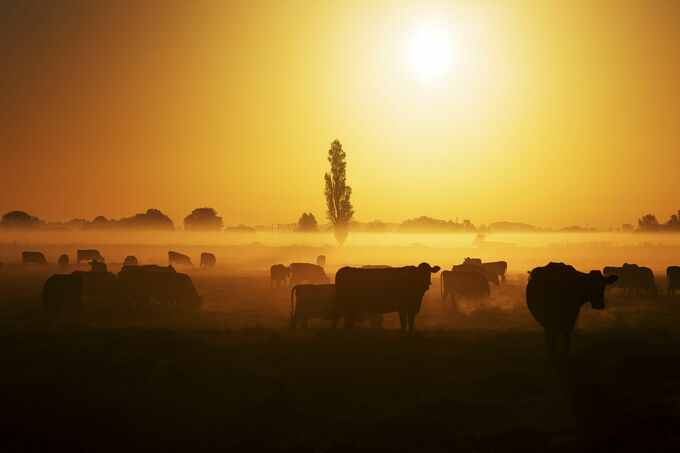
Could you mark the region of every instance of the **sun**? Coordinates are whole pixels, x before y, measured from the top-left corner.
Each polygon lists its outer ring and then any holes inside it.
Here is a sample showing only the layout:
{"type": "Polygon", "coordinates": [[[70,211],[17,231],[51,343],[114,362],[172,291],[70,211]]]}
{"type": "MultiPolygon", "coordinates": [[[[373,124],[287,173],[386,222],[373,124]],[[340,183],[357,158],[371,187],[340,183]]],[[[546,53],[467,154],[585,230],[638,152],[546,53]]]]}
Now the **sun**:
{"type": "Polygon", "coordinates": [[[408,58],[413,68],[419,76],[429,79],[440,77],[445,73],[448,68],[451,57],[451,48],[449,36],[443,29],[428,27],[416,31],[410,39],[407,47],[408,58]]]}

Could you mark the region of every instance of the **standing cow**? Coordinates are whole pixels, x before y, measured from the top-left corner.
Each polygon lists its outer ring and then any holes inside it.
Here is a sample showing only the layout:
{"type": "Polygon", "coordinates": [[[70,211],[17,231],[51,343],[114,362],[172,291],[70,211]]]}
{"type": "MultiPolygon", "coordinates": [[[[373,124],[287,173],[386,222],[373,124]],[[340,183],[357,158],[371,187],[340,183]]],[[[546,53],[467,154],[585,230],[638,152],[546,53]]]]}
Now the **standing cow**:
{"type": "Polygon", "coordinates": [[[657,296],[657,289],[653,273],[651,269],[647,267],[642,267],[635,264],[624,263],[622,267],[614,267],[608,266],[603,269],[604,276],[617,275],[618,281],[611,287],[616,288],[620,288],[628,294],[638,294],[643,291],[652,296],[657,296]]]}
{"type": "Polygon", "coordinates": [[[138,265],[138,261],[136,257],[131,255],[130,256],[126,256],[126,257],[123,263],[123,266],[136,266],[138,265]]]}
{"type": "Polygon", "coordinates": [[[455,305],[456,296],[476,298],[485,298],[490,296],[490,290],[487,278],[483,274],[472,271],[459,271],[443,271],[440,275],[441,291],[442,305],[444,305],[446,298],[450,295],[452,301],[455,305]]]}
{"type": "Polygon", "coordinates": [[[63,254],[59,256],[58,261],[58,265],[60,269],[62,272],[66,272],[68,269],[69,261],[69,257],[67,254],[63,254]]]}
{"type": "Polygon", "coordinates": [[[500,279],[502,283],[505,283],[506,278],[507,266],[507,261],[498,261],[496,262],[488,262],[482,263],[482,267],[487,271],[497,275],[500,279]]]}
{"type": "Polygon", "coordinates": [[[323,267],[326,263],[326,256],[324,255],[319,255],[316,260],[316,264],[323,267]]]}
{"type": "Polygon", "coordinates": [[[605,307],[604,300],[605,286],[614,283],[617,279],[616,275],[606,277],[597,269],[587,274],[577,271],[571,266],[561,263],[552,262],[543,267],[537,267],[531,271],[526,289],[526,298],[528,309],[545,331],[548,345],[551,356],[557,357],[557,339],[561,334],[563,342],[564,355],[568,356],[570,352],[570,338],[581,307],[585,302],[590,302],[593,309],[600,310],[605,307]]]}
{"type": "Polygon", "coordinates": [[[86,262],[92,261],[105,262],[105,260],[98,250],[92,249],[82,249],[84,250],[79,249],[77,252],[77,264],[80,264],[81,261],[88,261],[86,262]]]}
{"type": "Polygon", "coordinates": [[[415,315],[419,312],[424,294],[429,288],[431,284],[431,274],[440,271],[440,266],[431,267],[428,263],[422,263],[418,266],[411,266],[383,269],[363,269],[347,267],[341,268],[336,274],[336,304],[338,313],[344,313],[346,317],[345,329],[350,330],[358,311],[364,311],[370,313],[382,313],[398,312],[403,332],[408,322],[409,332],[413,331],[415,315]]]}
{"type": "Polygon", "coordinates": [[[47,262],[43,253],[40,252],[24,251],[22,253],[22,263],[25,265],[37,264],[40,265],[47,265],[47,262]]]}
{"type": "Polygon", "coordinates": [[[46,314],[53,316],[59,315],[63,311],[79,310],[81,306],[81,302],[83,283],[79,275],[70,275],[56,274],[49,277],[43,288],[42,297],[43,308],[46,314]]]}
{"type": "Polygon", "coordinates": [[[195,286],[188,275],[175,272],[171,266],[165,268],[157,266],[125,266],[118,274],[118,287],[121,298],[131,304],[138,305],[146,304],[151,298],[163,304],[186,308],[199,308],[203,298],[198,296],[195,286]]]}
{"type": "Polygon", "coordinates": [[[188,256],[174,251],[169,251],[168,254],[169,266],[178,265],[182,266],[193,267],[191,260],[188,256]]]}
{"type": "Polygon", "coordinates": [[[484,276],[489,282],[499,286],[499,276],[495,273],[489,271],[479,264],[475,264],[471,262],[467,262],[459,265],[454,265],[451,270],[455,272],[458,271],[476,272],[484,276]]]}
{"type": "Polygon", "coordinates": [[[324,270],[321,266],[309,263],[292,263],[290,266],[290,279],[289,286],[292,287],[298,284],[305,282],[312,284],[326,284],[330,283],[329,277],[325,274],[324,270]]]}
{"type": "Polygon", "coordinates": [[[215,266],[216,262],[216,258],[214,254],[206,252],[202,252],[201,254],[200,261],[200,267],[207,267],[211,268],[215,266]]]}
{"type": "Polygon", "coordinates": [[[288,267],[282,264],[277,264],[270,267],[270,286],[285,286],[288,277],[290,277],[291,273],[290,267],[288,267]]]}
{"type": "Polygon", "coordinates": [[[669,266],[666,271],[667,279],[667,295],[675,295],[675,291],[680,290],[680,266],[669,266]]]}

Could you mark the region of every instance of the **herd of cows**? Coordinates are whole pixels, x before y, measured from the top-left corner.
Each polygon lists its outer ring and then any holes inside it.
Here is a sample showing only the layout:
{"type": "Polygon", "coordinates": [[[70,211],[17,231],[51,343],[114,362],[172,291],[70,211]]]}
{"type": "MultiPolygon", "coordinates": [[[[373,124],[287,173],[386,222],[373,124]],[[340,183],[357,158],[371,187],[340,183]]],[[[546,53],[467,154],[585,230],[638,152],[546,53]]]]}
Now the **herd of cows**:
{"type": "MultiPolygon", "coordinates": [[[[368,265],[360,267],[342,267],[335,275],[334,284],[324,270],[326,256],[319,255],[316,264],[308,263],[277,264],[270,267],[270,286],[289,288],[291,301],[291,330],[299,325],[306,329],[309,319],[319,318],[331,321],[334,329],[340,318],[344,318],[344,329],[350,330],[353,324],[368,321],[372,327],[380,328],[385,313],[398,313],[402,329],[411,332],[425,293],[431,285],[431,275],[440,271],[440,267],[422,263],[417,266],[393,267],[385,265],[368,265]]],[[[202,300],[188,274],[177,272],[173,266],[193,267],[190,257],[174,251],[168,251],[168,266],[139,265],[135,256],[127,256],[118,274],[109,273],[103,256],[96,250],[77,250],[76,263],[87,262],[92,266],[90,271],[77,270],[67,274],[69,255],[61,255],[57,261],[63,273],[50,276],[43,286],[43,308],[48,315],[80,309],[82,297],[114,297],[131,306],[142,306],[152,301],[181,308],[199,308],[202,300]]],[[[603,309],[606,288],[618,288],[629,294],[657,295],[657,288],[652,269],[631,264],[583,273],[564,263],[550,263],[530,271],[526,291],[526,300],[529,311],[545,331],[551,353],[558,354],[558,339],[562,339],[562,354],[568,354],[571,333],[582,305],[589,301],[594,309],[603,309]]],[[[476,258],[466,258],[463,263],[440,273],[442,305],[449,299],[455,304],[458,298],[485,298],[491,296],[490,285],[505,284],[507,269],[506,261],[486,262],[476,258]]],[[[669,266],[667,270],[667,295],[673,295],[680,287],[680,266],[669,266]]],[[[22,255],[23,265],[48,264],[42,253],[25,251],[22,255]]],[[[204,252],[200,258],[200,266],[210,268],[216,265],[215,254],[204,252]]]]}

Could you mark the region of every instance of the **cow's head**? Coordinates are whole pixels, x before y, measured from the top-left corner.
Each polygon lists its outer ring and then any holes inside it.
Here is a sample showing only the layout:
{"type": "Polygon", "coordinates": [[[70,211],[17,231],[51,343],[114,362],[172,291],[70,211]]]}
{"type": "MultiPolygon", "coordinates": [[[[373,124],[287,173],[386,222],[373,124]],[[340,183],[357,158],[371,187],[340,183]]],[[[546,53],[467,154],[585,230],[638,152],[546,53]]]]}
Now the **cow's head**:
{"type": "Polygon", "coordinates": [[[605,306],[604,301],[605,286],[613,283],[619,278],[615,275],[605,277],[599,270],[594,270],[589,273],[588,280],[588,299],[591,303],[592,308],[599,310],[604,309],[605,306]]]}
{"type": "Polygon", "coordinates": [[[431,274],[434,273],[439,272],[440,268],[439,266],[435,266],[433,267],[431,266],[427,263],[424,262],[419,264],[417,268],[421,271],[426,278],[427,279],[423,282],[426,283],[426,289],[427,287],[428,289],[431,284],[431,274]]]}

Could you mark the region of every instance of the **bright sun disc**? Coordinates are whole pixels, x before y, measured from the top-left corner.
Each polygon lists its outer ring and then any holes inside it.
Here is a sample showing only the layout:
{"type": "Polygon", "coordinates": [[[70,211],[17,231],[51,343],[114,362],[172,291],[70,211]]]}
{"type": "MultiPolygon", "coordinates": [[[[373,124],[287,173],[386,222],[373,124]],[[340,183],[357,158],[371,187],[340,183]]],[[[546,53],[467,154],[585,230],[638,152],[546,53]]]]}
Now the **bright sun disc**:
{"type": "Polygon", "coordinates": [[[443,74],[448,66],[451,55],[449,40],[445,33],[441,30],[429,29],[418,31],[411,39],[408,50],[409,58],[414,68],[421,76],[429,78],[439,76],[443,74]]]}

